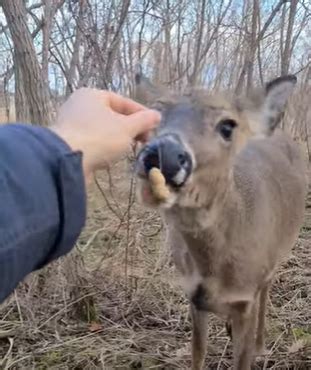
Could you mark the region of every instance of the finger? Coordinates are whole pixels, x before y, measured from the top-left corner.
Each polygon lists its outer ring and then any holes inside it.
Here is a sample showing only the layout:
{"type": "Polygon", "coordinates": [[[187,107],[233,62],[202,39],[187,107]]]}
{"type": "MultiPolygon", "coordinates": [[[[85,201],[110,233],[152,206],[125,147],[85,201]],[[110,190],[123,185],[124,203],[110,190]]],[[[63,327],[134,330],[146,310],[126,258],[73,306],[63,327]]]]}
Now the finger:
{"type": "Polygon", "coordinates": [[[116,112],[121,114],[128,115],[147,109],[146,107],[140,104],[129,98],[126,98],[118,94],[111,92],[109,92],[107,96],[109,103],[110,108],[116,112]]]}
{"type": "Polygon", "coordinates": [[[135,140],[135,141],[143,143],[145,143],[150,140],[151,135],[150,131],[139,135],[134,138],[135,140]]]}
{"type": "Polygon", "coordinates": [[[142,137],[143,138],[152,130],[158,125],[161,119],[161,116],[159,112],[151,110],[143,110],[126,117],[125,120],[125,124],[132,138],[142,137]]]}

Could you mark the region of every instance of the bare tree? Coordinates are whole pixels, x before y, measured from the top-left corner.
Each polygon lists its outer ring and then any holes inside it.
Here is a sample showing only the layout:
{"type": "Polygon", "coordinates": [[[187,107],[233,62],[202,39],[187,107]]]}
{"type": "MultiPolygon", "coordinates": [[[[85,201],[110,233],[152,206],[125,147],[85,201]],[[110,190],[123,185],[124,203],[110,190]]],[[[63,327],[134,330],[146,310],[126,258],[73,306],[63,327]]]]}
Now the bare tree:
{"type": "MultiPolygon", "coordinates": [[[[293,32],[294,23],[297,10],[297,8],[298,0],[291,0],[290,3],[288,21],[287,31],[286,32],[284,48],[282,46],[281,49],[281,74],[284,75],[288,73],[290,65],[292,48],[293,32]]],[[[281,27],[284,28],[284,22],[281,27]]],[[[285,10],[286,5],[285,3],[284,8],[285,10]]],[[[283,18],[283,23],[284,21],[284,16],[283,18]]]]}
{"type": "Polygon", "coordinates": [[[247,65],[247,79],[246,88],[248,91],[252,88],[254,80],[254,64],[256,52],[257,47],[258,49],[258,45],[257,32],[258,28],[259,10],[260,12],[259,4],[259,0],[253,0],[252,3],[252,9],[251,28],[249,46],[247,65]]]}
{"type": "Polygon", "coordinates": [[[32,37],[26,22],[27,18],[27,13],[24,1],[20,0],[13,1],[7,0],[1,0],[1,5],[5,14],[14,46],[14,57],[15,75],[17,119],[26,120],[30,120],[35,123],[46,125],[51,121],[52,117],[51,105],[47,83],[48,82],[44,80],[33,42],[32,37]]]}

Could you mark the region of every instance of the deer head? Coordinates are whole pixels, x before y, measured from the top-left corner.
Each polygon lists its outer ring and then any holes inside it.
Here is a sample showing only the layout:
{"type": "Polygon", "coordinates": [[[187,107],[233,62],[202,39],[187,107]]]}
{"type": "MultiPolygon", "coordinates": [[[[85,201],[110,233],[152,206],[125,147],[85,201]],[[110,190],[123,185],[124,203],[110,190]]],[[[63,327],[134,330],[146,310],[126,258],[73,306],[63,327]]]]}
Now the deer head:
{"type": "Polygon", "coordinates": [[[178,95],[155,86],[144,76],[137,74],[135,79],[136,83],[136,99],[149,106],[160,111],[162,115],[161,123],[151,140],[143,147],[138,156],[137,163],[137,172],[139,180],[138,191],[141,201],[147,205],[168,208],[176,204],[186,204],[193,207],[200,207],[212,197],[216,197],[226,185],[226,180],[230,178],[231,170],[238,155],[251,140],[257,140],[272,135],[278,124],[288,98],[292,92],[296,82],[296,77],[291,75],[280,77],[270,82],[263,88],[256,91],[250,96],[237,96],[227,93],[212,93],[202,90],[194,90],[178,95]],[[167,200],[160,202],[153,199],[147,179],[148,173],[152,167],[160,168],[170,190],[170,195],[167,200]],[[195,190],[198,184],[204,185],[206,196],[201,198],[195,190]]]}

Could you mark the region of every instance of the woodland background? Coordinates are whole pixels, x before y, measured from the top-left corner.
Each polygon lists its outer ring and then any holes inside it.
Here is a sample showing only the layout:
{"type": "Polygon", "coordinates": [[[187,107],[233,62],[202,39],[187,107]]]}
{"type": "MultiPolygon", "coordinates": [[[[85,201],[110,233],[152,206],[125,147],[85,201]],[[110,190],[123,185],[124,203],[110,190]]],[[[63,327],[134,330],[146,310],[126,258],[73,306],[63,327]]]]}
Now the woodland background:
{"type": "MultiPolygon", "coordinates": [[[[52,122],[57,108],[76,88],[86,86],[113,90],[132,97],[135,70],[138,64],[153,82],[180,91],[189,86],[202,85],[209,89],[234,89],[237,93],[248,90],[280,75],[294,73],[298,78],[298,87],[289,104],[283,125],[303,147],[308,161],[311,114],[311,5],[309,0],[159,0],[44,0],[40,1],[0,0],[0,122],[23,121],[46,126],[52,122]]],[[[130,155],[99,176],[89,194],[89,213],[87,225],[75,249],[69,256],[30,276],[0,308],[0,367],[7,369],[186,369],[190,363],[190,326],[187,301],[174,283],[175,272],[163,243],[163,226],[157,214],[139,207],[135,200],[135,182],[132,176],[131,165],[133,159],[130,155]]],[[[307,200],[305,225],[289,262],[283,266],[273,287],[269,309],[268,343],[272,354],[257,364],[259,369],[306,369],[311,366],[311,267],[309,201],[307,200]]],[[[210,369],[225,369],[230,367],[231,345],[221,322],[211,317],[208,354],[205,365],[210,369]]]]}

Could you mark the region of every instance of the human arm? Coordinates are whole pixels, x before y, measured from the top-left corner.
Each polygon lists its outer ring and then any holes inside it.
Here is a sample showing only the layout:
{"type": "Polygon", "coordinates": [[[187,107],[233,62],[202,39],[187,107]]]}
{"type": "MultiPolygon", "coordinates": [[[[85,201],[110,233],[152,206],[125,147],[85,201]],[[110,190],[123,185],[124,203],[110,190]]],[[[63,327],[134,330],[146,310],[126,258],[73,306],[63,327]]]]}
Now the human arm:
{"type": "Polygon", "coordinates": [[[21,280],[28,274],[70,251],[74,244],[85,222],[86,211],[85,186],[82,168],[82,152],[72,152],[69,146],[51,131],[47,129],[28,125],[17,124],[0,125],[0,197],[1,201],[0,218],[0,302],[9,295],[21,280]]]}
{"type": "Polygon", "coordinates": [[[89,181],[95,171],[111,163],[127,150],[133,141],[138,138],[143,139],[159,120],[159,115],[130,100],[111,93],[88,89],[82,89],[74,93],[60,109],[56,123],[49,129],[30,125],[12,124],[0,126],[0,294],[0,302],[7,297],[24,277],[31,272],[44,266],[53,260],[69,252],[73,247],[85,222],[86,212],[85,186],[89,181]]]}

